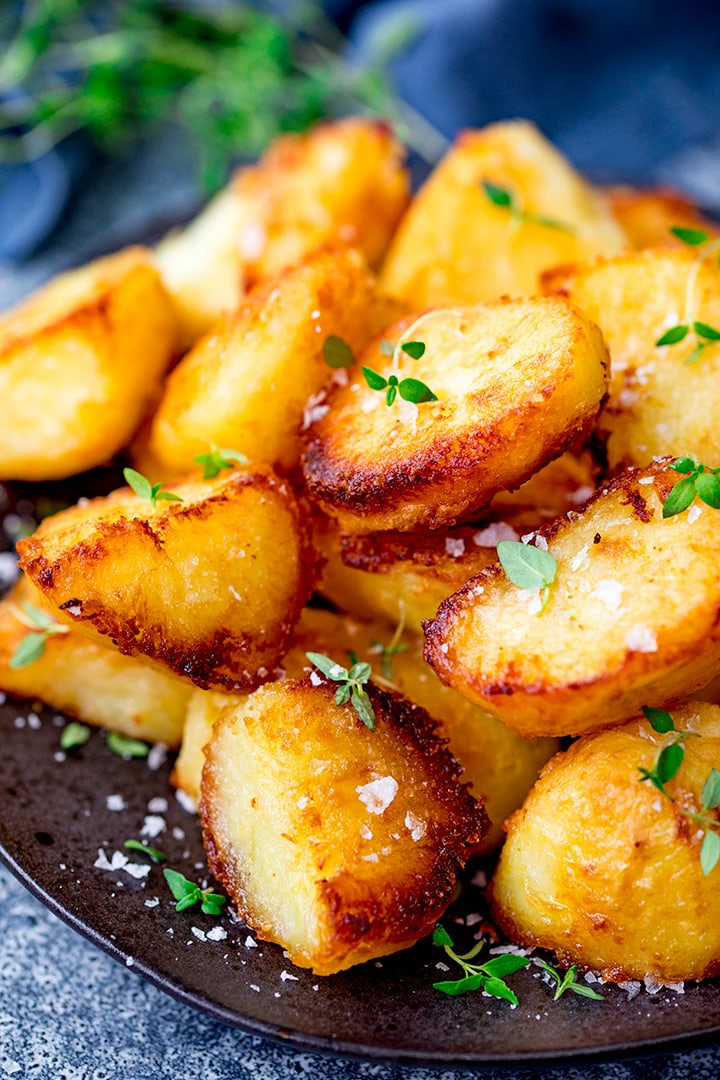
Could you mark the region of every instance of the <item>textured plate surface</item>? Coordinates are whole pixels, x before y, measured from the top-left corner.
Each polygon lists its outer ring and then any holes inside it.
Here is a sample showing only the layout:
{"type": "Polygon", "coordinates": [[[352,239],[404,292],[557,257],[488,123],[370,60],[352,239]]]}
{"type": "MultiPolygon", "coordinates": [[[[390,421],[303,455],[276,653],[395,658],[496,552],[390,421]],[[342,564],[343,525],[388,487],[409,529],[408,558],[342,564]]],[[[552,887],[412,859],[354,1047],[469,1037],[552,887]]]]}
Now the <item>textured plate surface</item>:
{"type": "MultiPolygon", "coordinates": [[[[278,947],[247,944],[250,932],[227,913],[219,920],[201,914],[197,908],[177,914],[158,866],[138,881],[123,870],[104,870],[95,866],[101,848],[109,861],[127,838],[138,837],[148,814],[159,834],[149,842],[167,854],[169,864],[198,882],[207,874],[197,819],[181,807],[168,785],[170,761],[153,770],[146,761],[123,761],[106,749],[105,735],[95,731],[87,744],[63,758],[58,749],[63,718],[9,699],[0,709],[0,807],[0,854],[23,882],[55,912],[109,953],[178,998],[244,1030],[284,1040],[294,1046],[339,1052],[382,1060],[456,1064],[524,1064],[546,1060],[590,1059],[706,1040],[720,1030],[720,987],[717,981],[687,987],[684,996],[667,989],[651,996],[644,990],[631,999],[625,990],[606,987],[603,1004],[567,995],[555,1004],[549,988],[529,969],[510,978],[521,1000],[518,1008],[474,994],[450,999],[431,988],[434,979],[452,977],[436,969],[443,952],[426,942],[402,954],[323,980],[290,965],[278,947]],[[223,940],[201,939],[217,925],[228,934],[223,940]]],[[[481,893],[470,885],[456,913],[480,911],[481,893]]],[[[459,945],[471,944],[476,925],[453,930],[459,945]]]]}

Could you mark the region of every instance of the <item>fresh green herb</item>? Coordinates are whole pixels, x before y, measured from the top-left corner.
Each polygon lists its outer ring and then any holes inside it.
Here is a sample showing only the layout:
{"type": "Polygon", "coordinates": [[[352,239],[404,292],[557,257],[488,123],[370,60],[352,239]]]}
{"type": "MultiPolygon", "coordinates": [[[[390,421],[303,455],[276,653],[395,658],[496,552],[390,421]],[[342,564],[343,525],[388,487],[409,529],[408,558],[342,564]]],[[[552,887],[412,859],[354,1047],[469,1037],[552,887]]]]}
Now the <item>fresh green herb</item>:
{"type": "Polygon", "coordinates": [[[163,500],[183,503],[183,499],[172,492],[161,490],[164,484],[158,483],[152,485],[148,479],[140,473],[130,467],[123,469],[123,475],[127,483],[140,498],[149,500],[154,511],[158,500],[163,500]]]}
{"type": "Polygon", "coordinates": [[[662,510],[663,518],[669,518],[685,511],[693,502],[696,496],[712,508],[720,509],[720,481],[718,477],[720,468],[711,468],[702,464],[693,456],[689,455],[678,459],[670,465],[673,470],[684,475],[683,479],[676,482],[665,500],[662,510]]]}
{"type": "Polygon", "coordinates": [[[392,92],[386,69],[393,49],[406,49],[418,25],[405,19],[391,32],[374,38],[361,63],[347,60],[347,43],[317,2],[276,5],[275,13],[261,12],[247,3],[169,4],[162,0],[130,0],[109,5],[101,0],[48,0],[18,5],[18,19],[6,15],[4,22],[17,27],[14,39],[6,43],[0,63],[0,131],[1,160],[34,160],[74,131],[83,130],[105,150],[114,150],[162,123],[181,124],[200,151],[205,184],[212,189],[224,181],[229,164],[240,155],[255,156],[279,133],[303,130],[323,116],[337,114],[338,107],[357,112],[357,105],[395,121],[400,135],[428,162],[439,160],[448,141],[392,92]]]}
{"type": "Polygon", "coordinates": [[[443,948],[447,956],[461,967],[464,973],[461,979],[435,982],[432,987],[450,996],[458,996],[471,991],[480,990],[492,996],[506,1000],[515,1005],[519,1004],[517,996],[504,981],[506,977],[528,966],[531,961],[527,958],[508,953],[493,958],[482,964],[473,964],[469,962],[483,949],[484,942],[480,941],[466,954],[456,954],[452,939],[447,931],[441,924],[437,924],[433,933],[433,944],[443,948]]]}
{"type": "Polygon", "coordinates": [[[519,227],[523,224],[535,224],[567,233],[575,233],[575,228],[569,224],[547,216],[533,213],[523,210],[519,204],[516,196],[508,190],[487,181],[482,181],[482,187],[485,195],[493,205],[509,212],[510,221],[515,227],[519,227]]]}
{"type": "Polygon", "coordinates": [[[349,701],[362,721],[370,730],[375,730],[375,715],[373,707],[364,686],[370,679],[372,672],[371,665],[367,663],[354,663],[349,670],[325,655],[307,651],[306,658],[331,681],[339,683],[335,696],[336,703],[340,705],[349,701]]]}
{"type": "Polygon", "coordinates": [[[426,350],[426,346],[424,342],[420,341],[403,342],[400,347],[402,351],[413,359],[420,359],[424,354],[426,350]]]}
{"type": "Polygon", "coordinates": [[[158,863],[165,862],[167,857],[160,851],[136,839],[128,839],[123,843],[125,848],[147,855],[152,861],[158,863]]]}
{"type": "Polygon", "coordinates": [[[706,323],[697,320],[694,315],[695,299],[695,290],[700,269],[706,258],[720,247],[720,239],[713,240],[702,230],[675,226],[670,228],[670,232],[688,246],[700,249],[690,269],[686,285],[684,312],[682,321],[666,330],[655,342],[656,347],[663,347],[677,344],[685,340],[691,332],[696,343],[684,362],[688,364],[695,362],[702,354],[704,350],[720,341],[720,331],[706,323]]]}
{"type": "Polygon", "coordinates": [[[585,983],[579,983],[577,979],[578,965],[573,965],[563,974],[546,962],[538,958],[533,962],[545,971],[557,985],[553,998],[556,1002],[568,990],[578,995],[595,1000],[604,1000],[603,995],[594,990],[585,983]]]}
{"type": "Polygon", "coordinates": [[[349,368],[355,363],[355,356],[353,351],[349,345],[341,338],[335,335],[330,335],[325,340],[323,346],[323,356],[326,364],[333,369],[344,369],[349,368]]]}
{"type": "MultiPolygon", "coordinates": [[[[661,734],[673,732],[678,738],[664,747],[659,754],[651,770],[637,766],[640,776],[640,782],[648,781],[665,797],[672,802],[676,802],[664,786],[676,776],[684,760],[684,749],[679,743],[693,733],[678,731],[670,714],[664,710],[643,707],[643,713],[655,731],[661,734]]],[[[702,789],[701,798],[703,813],[699,814],[685,809],[676,803],[676,811],[701,825],[704,833],[700,853],[701,868],[706,876],[713,870],[720,860],[720,836],[717,831],[720,825],[716,817],[709,817],[708,812],[720,807],[720,772],[714,766],[710,771],[702,789]]]]}
{"type": "Polygon", "coordinates": [[[387,379],[373,370],[364,366],[362,372],[369,387],[374,390],[386,390],[385,398],[387,406],[392,406],[398,394],[404,400],[415,403],[438,401],[437,397],[426,384],[419,380],[410,377],[400,380],[392,373],[387,379]]]}
{"type": "MultiPolygon", "coordinates": [[[[219,475],[221,470],[233,468],[234,464],[248,464],[249,458],[245,455],[232,449],[221,449],[213,448],[209,453],[198,455],[194,458],[195,463],[203,466],[203,479],[212,479],[219,475]]],[[[163,498],[162,493],[158,497],[163,498]]]]}
{"type": "Polygon", "coordinates": [[[541,590],[541,601],[540,614],[544,610],[549,597],[550,587],[555,581],[558,563],[549,551],[518,541],[500,541],[497,546],[498,558],[509,580],[521,589],[530,590],[541,590]]]}
{"type": "Polygon", "coordinates": [[[176,901],[176,911],[181,912],[200,903],[202,912],[209,915],[217,916],[222,914],[222,909],[229,899],[208,889],[204,890],[177,871],[167,868],[162,871],[173,897],[176,901]]]}
{"type": "Polygon", "coordinates": [[[76,722],[70,722],[64,728],[60,737],[60,746],[63,751],[69,751],[83,745],[89,740],[91,733],[91,729],[86,725],[76,722]]]}
{"type": "Polygon", "coordinates": [[[390,641],[387,645],[379,641],[371,641],[371,652],[381,656],[381,668],[383,676],[386,680],[391,681],[393,676],[392,671],[392,658],[408,650],[409,645],[400,641],[405,627],[404,610],[390,641]]]}
{"type": "Polygon", "coordinates": [[[31,665],[44,654],[47,639],[53,636],[68,633],[68,627],[57,622],[50,613],[25,600],[22,605],[22,609],[13,609],[16,618],[34,632],[26,634],[16,647],[9,661],[9,668],[18,669],[31,665]]]}
{"type": "Polygon", "coordinates": [[[115,754],[126,759],[135,758],[144,758],[148,756],[150,748],[147,743],[131,738],[125,736],[115,731],[110,731],[107,736],[107,746],[110,751],[115,754]]]}

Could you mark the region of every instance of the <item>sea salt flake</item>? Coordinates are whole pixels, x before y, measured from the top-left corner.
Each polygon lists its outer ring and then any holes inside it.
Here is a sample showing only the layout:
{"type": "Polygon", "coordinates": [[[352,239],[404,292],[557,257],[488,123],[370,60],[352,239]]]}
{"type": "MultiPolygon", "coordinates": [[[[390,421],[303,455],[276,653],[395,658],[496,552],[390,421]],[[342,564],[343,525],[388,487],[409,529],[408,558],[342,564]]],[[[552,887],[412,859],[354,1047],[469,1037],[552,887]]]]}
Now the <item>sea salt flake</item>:
{"type": "Polygon", "coordinates": [[[658,649],[657,641],[654,633],[651,628],[638,624],[634,624],[627,633],[625,639],[625,643],[629,649],[639,652],[646,653],[656,652],[658,649]]]}
{"type": "Polygon", "coordinates": [[[405,818],[405,825],[410,832],[411,838],[414,842],[418,842],[425,834],[427,830],[427,823],[415,815],[412,811],[407,811],[405,818]]]}
{"type": "Polygon", "coordinates": [[[314,670],[310,673],[310,681],[313,686],[318,686],[322,684],[323,680],[319,674],[314,670]]]}
{"type": "Polygon", "coordinates": [[[156,771],[161,768],[167,758],[167,752],[168,748],[162,743],[158,743],[152,746],[146,759],[148,768],[152,771],[156,771]]]}
{"type": "Polygon", "coordinates": [[[152,897],[154,898],[144,900],[144,906],[149,908],[153,908],[158,906],[160,902],[158,897],[152,897]]]}
{"type": "Polygon", "coordinates": [[[694,505],[689,508],[687,519],[688,524],[693,524],[700,517],[702,513],[702,508],[696,505],[694,505]]]}
{"type": "Polygon", "coordinates": [[[147,808],[150,813],[156,813],[161,814],[166,812],[168,808],[168,802],[166,798],[162,797],[153,797],[148,801],[147,808]]]}
{"type": "Polygon", "coordinates": [[[118,794],[111,794],[106,797],[106,805],[108,810],[115,812],[117,812],[125,810],[127,805],[122,795],[118,794]]]}
{"type": "Polygon", "coordinates": [[[624,585],[619,581],[612,579],[601,579],[595,588],[590,594],[590,596],[598,599],[612,614],[620,610],[624,585]]]}
{"type": "Polygon", "coordinates": [[[280,979],[284,982],[289,981],[299,981],[298,977],[290,973],[285,970],[283,970],[280,975],[280,979]]]}
{"type": "Polygon", "coordinates": [[[94,863],[94,867],[102,870],[114,872],[121,870],[136,879],[141,879],[147,876],[151,868],[149,864],[142,864],[131,862],[122,852],[118,851],[114,852],[109,860],[101,847],[98,851],[98,856],[94,863]]]}
{"type": "Polygon", "coordinates": [[[540,589],[533,589],[529,590],[523,589],[519,589],[517,595],[519,599],[527,604],[527,610],[530,615],[534,615],[539,614],[542,609],[543,602],[540,589]]]}
{"type": "Polygon", "coordinates": [[[499,542],[504,540],[517,542],[518,538],[518,534],[514,528],[509,524],[505,522],[496,522],[489,525],[485,528],[474,533],[473,538],[473,542],[476,546],[483,547],[495,547],[499,542]]]}
{"type": "Polygon", "coordinates": [[[141,836],[151,839],[158,837],[164,830],[166,826],[166,821],[162,816],[156,815],[147,815],[144,819],[143,825],[140,832],[141,836]]]}
{"type": "Polygon", "coordinates": [[[198,940],[202,941],[206,941],[206,935],[204,931],[199,928],[195,926],[191,926],[191,932],[198,940]]]}
{"type": "Polygon", "coordinates": [[[580,505],[587,501],[591,497],[594,492],[594,488],[588,485],[582,485],[573,492],[567,495],[567,499],[574,505],[580,505]]]}
{"type": "Polygon", "coordinates": [[[194,799],[184,791],[179,788],[175,794],[176,799],[183,810],[190,814],[194,814],[197,813],[197,809],[194,799]]]}
{"type": "Polygon", "coordinates": [[[398,791],[398,782],[391,776],[386,776],[355,788],[361,801],[370,813],[381,815],[393,801],[398,791]]]}
{"type": "Polygon", "coordinates": [[[536,535],[534,543],[535,547],[541,550],[548,551],[548,544],[546,539],[542,535],[536,535]]]}
{"type": "Polygon", "coordinates": [[[638,485],[650,485],[654,483],[654,476],[646,476],[638,479],[638,485]]]}
{"type": "Polygon", "coordinates": [[[258,943],[252,936],[248,935],[244,943],[246,948],[258,948],[258,943]]]}
{"type": "Polygon", "coordinates": [[[462,538],[458,539],[448,537],[445,541],[445,550],[447,554],[455,558],[461,557],[465,551],[465,543],[462,538]]]}
{"type": "Polygon", "coordinates": [[[588,552],[589,550],[589,544],[585,544],[581,549],[572,559],[570,565],[571,571],[575,571],[585,569],[589,562],[588,552]]]}
{"type": "Polygon", "coordinates": [[[216,926],[206,933],[206,939],[210,941],[217,942],[225,940],[228,936],[227,931],[221,926],[216,926]]]}

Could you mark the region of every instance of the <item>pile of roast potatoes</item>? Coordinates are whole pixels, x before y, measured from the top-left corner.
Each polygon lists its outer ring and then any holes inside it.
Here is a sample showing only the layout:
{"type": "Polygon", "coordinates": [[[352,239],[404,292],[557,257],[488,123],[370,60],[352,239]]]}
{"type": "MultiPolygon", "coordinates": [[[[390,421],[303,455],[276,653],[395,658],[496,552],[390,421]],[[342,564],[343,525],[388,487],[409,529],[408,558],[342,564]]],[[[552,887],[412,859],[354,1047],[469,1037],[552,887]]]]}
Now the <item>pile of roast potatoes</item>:
{"type": "Polygon", "coordinates": [[[531,124],[518,120],[462,133],[413,198],[402,147],[385,123],[352,117],[279,139],[257,164],[242,169],[195,220],[151,249],[132,247],[58,277],[0,320],[0,481],[46,483],[119,460],[178,498],[149,500],[127,486],[62,510],[17,544],[22,576],[0,605],[0,689],[95,725],[180,750],[172,779],[198,806],[210,868],[248,925],[322,976],[409,946],[430,932],[455,897],[459,873],[474,856],[501,853],[488,890],[493,917],[509,939],[612,981],[647,978],[663,984],[712,976],[720,967],[720,866],[706,874],[701,864],[703,785],[720,760],[720,714],[711,685],[720,664],[720,511],[696,499],[686,511],[663,519],[662,505],[679,477],[670,465],[689,453],[711,468],[720,465],[720,343],[687,364],[691,343],[655,344],[687,311],[708,327],[720,327],[720,265],[669,231],[679,226],[719,235],[691,204],[669,191],[594,190],[531,124]],[[521,541],[552,553],[558,570],[547,595],[515,585],[496,559],[499,540],[521,541]],[[318,652],[346,668],[368,661],[375,730],[307,657],[318,652]],[[667,709],[683,738],[684,762],[663,793],[642,777],[674,734],[657,733],[642,708],[667,709]],[[423,381],[432,400],[392,402],[368,384],[361,369],[423,381]],[[40,607],[55,629],[34,663],[10,664],[40,607]],[[327,339],[340,339],[349,366],[330,367],[327,339]],[[221,464],[209,470],[196,459],[220,453],[221,464]],[[425,345],[419,357],[402,350],[409,340],[425,345]]]}

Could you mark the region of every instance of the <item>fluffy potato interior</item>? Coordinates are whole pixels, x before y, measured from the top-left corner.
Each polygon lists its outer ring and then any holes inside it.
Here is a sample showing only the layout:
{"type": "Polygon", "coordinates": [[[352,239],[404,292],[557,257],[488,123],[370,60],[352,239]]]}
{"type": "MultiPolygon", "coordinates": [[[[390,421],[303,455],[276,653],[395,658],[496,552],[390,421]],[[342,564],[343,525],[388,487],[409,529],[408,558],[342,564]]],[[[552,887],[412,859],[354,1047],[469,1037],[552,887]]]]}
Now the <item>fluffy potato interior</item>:
{"type": "Polygon", "coordinates": [[[629,464],[646,465],[656,455],[696,453],[699,459],[713,464],[720,459],[720,431],[716,419],[720,413],[720,345],[709,346],[692,364],[685,363],[696,345],[692,333],[678,344],[658,347],[655,343],[668,329],[686,321],[686,296],[689,278],[697,273],[692,291],[693,319],[720,328],[720,268],[712,257],[696,266],[696,252],[685,250],[653,250],[627,254],[584,268],[549,275],[545,284],[551,291],[556,287],[600,326],[612,357],[609,399],[599,419],[598,431],[607,441],[608,464],[614,468],[629,464]]]}
{"type": "Polygon", "coordinates": [[[720,533],[720,516],[715,509],[700,506],[663,521],[661,505],[679,476],[664,463],[657,463],[648,469],[628,472],[597,494],[583,509],[540,531],[558,565],[546,608],[540,613],[539,593],[521,590],[508,579],[499,563],[487,568],[441,605],[436,620],[426,626],[426,657],[442,680],[486,708],[525,736],[581,734],[631,717],[650,697],[658,704],[689,693],[711,680],[720,661],[717,613],[720,602],[720,574],[715,553],[720,533]]]}
{"type": "MultiPolygon", "coordinates": [[[[612,981],[649,977],[660,982],[677,982],[715,974],[720,966],[720,898],[717,867],[706,877],[699,862],[703,829],[683,812],[703,813],[701,793],[710,769],[717,766],[720,750],[720,708],[694,701],[672,711],[675,727],[694,734],[683,741],[684,761],[676,777],[667,783],[668,799],[647,782],[640,782],[639,767],[652,769],[662,748],[676,737],[656,734],[645,720],[633,720],[615,729],[584,738],[550,762],[521,810],[513,816],[492,887],[495,917],[514,940],[554,950],[563,961],[596,970],[612,981]]],[[[717,810],[708,813],[719,824],[717,810]]]]}
{"type": "Polygon", "coordinates": [[[250,688],[263,680],[282,654],[313,582],[315,562],[307,541],[300,510],[289,488],[265,467],[248,467],[205,481],[192,477],[172,489],[182,502],[159,502],[154,512],[149,503],[125,488],[45,520],[34,535],[18,545],[23,567],[48,600],[58,618],[128,655],[140,655],[208,689],[250,688]]]}
{"type": "Polygon", "coordinates": [[[518,120],[462,133],[416,197],[399,228],[382,270],[382,285],[390,293],[416,308],[491,300],[503,295],[531,295],[537,292],[539,273],[551,266],[621,250],[625,243],[622,230],[596,193],[532,124],[518,120]],[[519,210],[557,222],[560,228],[525,218],[513,218],[508,208],[495,205],[484,191],[485,181],[510,194],[519,210]]]}
{"type": "Polygon", "coordinates": [[[227,706],[216,721],[202,777],[201,815],[211,870],[228,889],[242,915],[263,937],[283,945],[294,962],[325,975],[409,945],[429,931],[452,897],[457,872],[485,827],[481,807],[457,783],[457,765],[432,731],[433,723],[422,709],[370,687],[378,725],[372,733],[349,705],[335,705],[335,686],[308,680],[266,685],[237,707],[227,706]]]}
{"type": "Polygon", "coordinates": [[[108,461],[130,440],[151,402],[158,397],[162,379],[171,358],[176,328],[170,302],[147,252],[137,247],[60,276],[0,321],[0,479],[41,481],[69,476],[108,461]]]}
{"type": "MultiPolygon", "coordinates": [[[[388,408],[384,393],[370,388],[359,370],[351,369],[349,385],[337,388],[328,398],[329,412],[310,428],[304,463],[305,480],[311,497],[348,532],[441,527],[487,504],[499,489],[516,487],[556,455],[595,417],[606,389],[607,352],[598,329],[568,305],[547,305],[541,300],[518,300],[454,310],[439,310],[389,328],[382,336],[394,342],[421,339],[426,349],[419,360],[403,356],[399,377],[421,379],[440,400],[412,404],[399,399],[388,408]]],[[[378,341],[367,348],[359,362],[389,378],[394,367],[378,341]]]]}
{"type": "Polygon", "coordinates": [[[48,636],[41,656],[28,666],[12,667],[10,661],[26,635],[38,632],[28,621],[23,605],[29,603],[49,612],[42,596],[24,576],[0,603],[0,688],[19,697],[37,700],[89,724],[117,731],[134,738],[176,746],[180,743],[188,700],[192,691],[186,682],[162,671],[156,670],[139,660],[123,656],[90,640],[82,633],[72,627],[63,627],[64,632],[48,636]]]}
{"type": "Polygon", "coordinates": [[[237,313],[220,322],[180,363],[171,375],[151,427],[147,451],[165,475],[178,475],[193,468],[195,455],[207,452],[211,445],[236,448],[252,458],[292,468],[300,455],[300,435],[306,403],[329,383],[333,373],[324,360],[323,346],[327,336],[339,336],[355,349],[365,344],[382,313],[375,296],[374,283],[360,254],[347,249],[322,252],[253,292],[237,313]]]}

